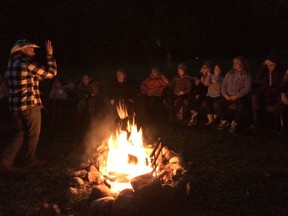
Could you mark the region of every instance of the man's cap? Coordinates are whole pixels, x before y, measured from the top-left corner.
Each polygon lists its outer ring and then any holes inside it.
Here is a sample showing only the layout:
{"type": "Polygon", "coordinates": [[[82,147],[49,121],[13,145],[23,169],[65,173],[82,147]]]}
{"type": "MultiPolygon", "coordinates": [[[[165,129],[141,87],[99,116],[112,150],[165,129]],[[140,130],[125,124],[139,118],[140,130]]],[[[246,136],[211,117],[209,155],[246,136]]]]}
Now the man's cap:
{"type": "Polygon", "coordinates": [[[39,48],[39,46],[25,39],[20,39],[19,41],[18,39],[12,48],[10,52],[10,54],[12,54],[23,49],[27,47],[39,48]]]}

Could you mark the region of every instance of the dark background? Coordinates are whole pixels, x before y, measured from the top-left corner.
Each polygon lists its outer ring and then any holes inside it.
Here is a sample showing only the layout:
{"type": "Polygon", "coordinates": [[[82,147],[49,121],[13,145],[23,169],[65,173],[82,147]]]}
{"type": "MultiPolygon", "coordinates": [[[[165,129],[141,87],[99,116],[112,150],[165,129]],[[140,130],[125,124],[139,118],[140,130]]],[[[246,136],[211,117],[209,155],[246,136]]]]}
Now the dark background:
{"type": "MultiPolygon", "coordinates": [[[[44,40],[50,38],[54,44],[58,65],[82,65],[97,64],[106,62],[115,64],[128,63],[146,63],[166,61],[169,54],[170,60],[177,61],[199,57],[203,58],[216,57],[223,58],[241,55],[248,57],[262,57],[271,51],[276,52],[285,57],[288,50],[288,1],[284,0],[203,0],[155,0],[151,1],[143,0],[132,1],[124,0],[73,0],[28,0],[24,1],[18,0],[2,0],[0,12],[0,55],[1,71],[5,70],[10,49],[16,40],[20,38],[28,39],[44,48],[44,40]]],[[[44,49],[40,49],[40,53],[44,53],[44,49]]]]}

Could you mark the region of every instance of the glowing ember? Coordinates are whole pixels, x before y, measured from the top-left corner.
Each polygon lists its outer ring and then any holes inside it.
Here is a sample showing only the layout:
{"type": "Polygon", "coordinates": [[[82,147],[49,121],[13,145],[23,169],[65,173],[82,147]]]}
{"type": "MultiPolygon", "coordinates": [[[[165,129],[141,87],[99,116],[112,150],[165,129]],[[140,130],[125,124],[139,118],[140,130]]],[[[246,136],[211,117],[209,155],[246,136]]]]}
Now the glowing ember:
{"type": "Polygon", "coordinates": [[[117,107],[117,111],[120,118],[121,119],[116,132],[116,135],[111,135],[108,142],[109,147],[106,167],[101,167],[101,172],[106,174],[117,179],[116,181],[111,183],[111,190],[115,192],[119,192],[126,188],[131,188],[130,181],[133,177],[151,172],[152,170],[149,157],[144,149],[143,142],[142,129],[137,130],[137,125],[135,124],[134,119],[130,123],[127,119],[128,115],[126,107],[122,103],[117,107]],[[123,125],[120,123],[127,120],[127,125],[125,129],[123,129],[123,125]]]}

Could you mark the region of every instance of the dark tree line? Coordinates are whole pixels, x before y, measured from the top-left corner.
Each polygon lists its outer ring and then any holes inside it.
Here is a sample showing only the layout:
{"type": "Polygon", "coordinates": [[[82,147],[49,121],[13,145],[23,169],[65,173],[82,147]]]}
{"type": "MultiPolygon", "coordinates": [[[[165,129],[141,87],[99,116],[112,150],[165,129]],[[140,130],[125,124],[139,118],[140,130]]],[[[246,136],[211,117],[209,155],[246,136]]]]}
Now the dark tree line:
{"type": "Polygon", "coordinates": [[[15,0],[6,0],[1,3],[0,15],[1,21],[1,63],[6,64],[7,54],[11,46],[16,39],[25,37],[39,44],[48,37],[52,39],[57,48],[57,54],[62,62],[69,63],[80,62],[78,64],[96,62],[105,58],[120,59],[129,58],[144,62],[153,59],[165,60],[172,59],[190,58],[196,56],[232,56],[236,54],[251,56],[265,55],[271,49],[277,49],[283,52],[287,52],[288,46],[288,0],[244,0],[240,1],[202,0],[155,0],[151,1],[107,0],[88,0],[84,1],[78,0],[29,0],[25,1],[15,0]]]}

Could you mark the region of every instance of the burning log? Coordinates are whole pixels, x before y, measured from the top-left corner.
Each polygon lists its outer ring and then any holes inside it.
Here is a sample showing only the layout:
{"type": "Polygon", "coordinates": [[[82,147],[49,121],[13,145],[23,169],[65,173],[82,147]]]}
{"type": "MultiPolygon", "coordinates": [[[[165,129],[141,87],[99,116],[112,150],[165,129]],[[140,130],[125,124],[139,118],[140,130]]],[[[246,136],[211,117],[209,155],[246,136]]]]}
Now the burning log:
{"type": "Polygon", "coordinates": [[[162,191],[161,183],[159,179],[160,178],[155,177],[151,174],[146,174],[135,177],[131,180],[131,184],[137,196],[138,196],[145,200],[150,200],[150,201],[158,198],[160,195],[162,191]]]}

